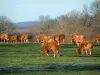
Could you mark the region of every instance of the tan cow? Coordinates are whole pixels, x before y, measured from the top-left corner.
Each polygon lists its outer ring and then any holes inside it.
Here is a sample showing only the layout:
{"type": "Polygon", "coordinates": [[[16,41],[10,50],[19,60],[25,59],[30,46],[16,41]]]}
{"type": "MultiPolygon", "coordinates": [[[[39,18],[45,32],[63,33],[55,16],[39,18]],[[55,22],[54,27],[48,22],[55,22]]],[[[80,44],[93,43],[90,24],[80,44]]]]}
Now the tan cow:
{"type": "Polygon", "coordinates": [[[13,42],[17,42],[17,36],[16,35],[12,35],[11,37],[10,35],[10,41],[13,42]]]}
{"type": "Polygon", "coordinates": [[[64,44],[65,38],[65,34],[59,34],[59,39],[61,42],[62,40],[64,44]]]}
{"type": "Polygon", "coordinates": [[[98,42],[100,42],[100,34],[97,34],[95,37],[95,41],[98,42]]]}
{"type": "Polygon", "coordinates": [[[60,38],[58,34],[52,34],[51,37],[58,42],[58,47],[60,43],[60,38]]]}
{"type": "Polygon", "coordinates": [[[59,56],[58,47],[58,46],[55,40],[51,39],[47,41],[42,42],[44,43],[43,44],[41,51],[41,53],[43,56],[45,52],[48,57],[49,55],[49,51],[52,50],[54,54],[54,58],[55,56],[59,56]]]}
{"type": "Polygon", "coordinates": [[[38,42],[40,42],[48,38],[46,36],[45,34],[38,34],[37,36],[36,34],[35,40],[38,42]]]}
{"type": "Polygon", "coordinates": [[[86,54],[87,55],[91,55],[92,47],[92,43],[89,41],[85,41],[81,43],[77,50],[77,53],[80,54],[82,53],[83,55],[86,54]]]}
{"type": "Polygon", "coordinates": [[[8,44],[9,38],[8,33],[2,33],[1,35],[0,33],[1,44],[3,40],[4,42],[4,44],[6,40],[8,44]]]}
{"type": "Polygon", "coordinates": [[[24,34],[20,36],[21,43],[24,42],[28,42],[29,44],[28,38],[28,34],[24,34]]]}
{"type": "Polygon", "coordinates": [[[45,41],[49,41],[47,40],[51,41],[48,39],[52,39],[56,41],[59,47],[59,42],[64,40],[65,36],[64,34],[54,34],[50,35],[44,34],[38,34],[36,37],[36,41],[40,42],[45,41]]]}
{"type": "Polygon", "coordinates": [[[72,44],[73,41],[74,45],[75,45],[79,46],[81,43],[85,41],[85,39],[84,35],[77,35],[76,33],[72,33],[74,34],[71,34],[70,39],[72,44]]]}

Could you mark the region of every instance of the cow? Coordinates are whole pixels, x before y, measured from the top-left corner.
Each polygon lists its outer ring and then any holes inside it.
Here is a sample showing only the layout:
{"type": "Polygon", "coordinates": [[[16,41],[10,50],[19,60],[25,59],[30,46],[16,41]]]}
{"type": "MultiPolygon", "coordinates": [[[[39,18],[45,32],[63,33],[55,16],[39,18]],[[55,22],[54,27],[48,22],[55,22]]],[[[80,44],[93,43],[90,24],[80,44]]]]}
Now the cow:
{"type": "Polygon", "coordinates": [[[64,40],[65,36],[64,34],[54,34],[48,35],[44,34],[40,34],[36,36],[36,41],[40,42],[45,41],[49,41],[47,40],[52,39],[56,41],[59,47],[59,42],[63,40],[64,40]]]}
{"type": "Polygon", "coordinates": [[[15,35],[11,35],[10,37],[10,41],[13,42],[17,42],[17,36],[15,35]]]}
{"type": "Polygon", "coordinates": [[[3,40],[4,42],[4,44],[6,40],[8,44],[9,38],[8,33],[2,33],[1,35],[0,33],[1,44],[3,40]]]}
{"type": "Polygon", "coordinates": [[[77,53],[80,54],[82,53],[84,56],[84,54],[89,55],[91,55],[92,47],[92,42],[88,41],[85,41],[81,43],[77,50],[77,53]]]}
{"type": "Polygon", "coordinates": [[[58,34],[52,34],[51,37],[53,39],[58,43],[58,47],[60,44],[60,38],[58,34]]]}
{"type": "Polygon", "coordinates": [[[59,34],[59,39],[61,42],[62,40],[64,44],[65,39],[65,35],[63,34],[59,34]]]}
{"type": "Polygon", "coordinates": [[[38,34],[37,36],[36,34],[35,40],[38,42],[40,42],[44,40],[44,39],[48,39],[47,38],[45,34],[38,34]]]}
{"type": "Polygon", "coordinates": [[[79,46],[81,43],[85,41],[85,36],[83,35],[79,35],[75,33],[73,33],[73,35],[72,33],[70,37],[71,43],[75,43],[73,44],[79,46]]]}
{"type": "Polygon", "coordinates": [[[95,37],[95,42],[98,42],[96,43],[100,42],[100,34],[97,34],[95,37]]]}
{"type": "Polygon", "coordinates": [[[52,50],[54,54],[54,58],[55,56],[59,56],[58,47],[56,41],[52,39],[51,39],[47,41],[44,41],[42,42],[43,44],[41,51],[41,53],[43,56],[45,52],[48,57],[49,55],[49,51],[52,50]]]}
{"type": "Polygon", "coordinates": [[[43,41],[47,41],[51,39],[52,38],[53,39],[55,38],[51,35],[43,34],[40,34],[36,35],[36,41],[42,43],[43,41]]]}
{"type": "Polygon", "coordinates": [[[21,43],[24,42],[29,42],[28,39],[28,34],[24,34],[20,36],[20,39],[21,43]]]}

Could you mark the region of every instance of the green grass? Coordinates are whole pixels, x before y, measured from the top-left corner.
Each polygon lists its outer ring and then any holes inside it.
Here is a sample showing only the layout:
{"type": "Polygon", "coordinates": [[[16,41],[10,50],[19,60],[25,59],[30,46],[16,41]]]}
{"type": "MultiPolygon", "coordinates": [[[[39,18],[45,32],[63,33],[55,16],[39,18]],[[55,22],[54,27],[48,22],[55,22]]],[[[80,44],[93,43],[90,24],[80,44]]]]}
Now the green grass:
{"type": "MultiPolygon", "coordinates": [[[[91,56],[85,56],[79,55],[76,53],[77,47],[73,47],[73,45],[69,44],[60,44],[59,50],[60,56],[61,57],[53,57],[53,53],[51,50],[50,55],[48,58],[45,54],[43,57],[40,53],[41,45],[38,43],[23,43],[25,44],[21,43],[15,44],[9,43],[11,44],[0,44],[0,68],[3,68],[4,71],[0,70],[0,71],[4,73],[7,72],[11,72],[7,74],[11,74],[13,75],[13,71],[15,75],[19,75],[24,74],[24,72],[18,73],[19,71],[18,72],[14,72],[13,69],[17,70],[21,68],[25,68],[28,66],[32,66],[37,65],[38,68],[40,66],[38,65],[52,64],[50,65],[55,64],[61,65],[66,64],[70,64],[67,67],[70,67],[70,65],[76,64],[76,65],[79,64],[87,65],[88,64],[94,64],[92,65],[99,64],[100,62],[100,48],[99,44],[95,44],[93,47],[93,51],[91,56]],[[15,67],[17,68],[14,68],[15,67]],[[9,69],[11,70],[8,70],[9,69]]],[[[61,75],[60,73],[64,74],[63,75],[67,72],[66,71],[57,71],[59,70],[52,72],[52,75],[56,74],[61,75]]],[[[88,75],[88,73],[92,73],[91,72],[84,69],[85,70],[80,72],[79,71],[80,75],[84,75],[85,71],[88,75]]],[[[38,72],[40,73],[34,72],[37,74],[41,73],[41,75],[49,75],[49,72],[38,72]]],[[[51,67],[47,67],[47,68],[52,69],[58,69],[52,66],[51,67]]],[[[77,75],[78,72],[74,71],[75,72],[71,72],[73,73],[71,74],[77,75]]],[[[32,72],[26,72],[26,75],[29,74],[33,75],[32,74],[32,72]]],[[[33,71],[30,68],[34,69],[32,68],[34,67],[28,67],[30,69],[27,69],[33,71]]],[[[69,69],[67,68],[65,68],[66,66],[65,65],[64,69],[65,70],[69,69]]],[[[71,73],[68,71],[68,72],[70,75],[71,73]]],[[[98,70],[97,73],[99,73],[98,70]]],[[[92,74],[95,75],[97,74],[92,74]]]]}
{"type": "Polygon", "coordinates": [[[24,43],[26,44],[0,44],[0,65],[5,64],[10,64],[8,65],[12,64],[10,65],[14,64],[12,65],[16,64],[14,65],[19,64],[47,64],[45,63],[50,64],[48,63],[52,64],[50,63],[55,64],[53,63],[59,64],[64,63],[62,64],[67,63],[89,63],[93,62],[91,63],[99,63],[100,61],[100,46],[94,46],[93,48],[93,52],[91,56],[86,56],[78,55],[76,52],[77,48],[75,47],[76,48],[72,48],[72,45],[66,44],[61,44],[59,48],[59,52],[61,56],[59,58],[57,57],[53,57],[53,53],[51,50],[50,55],[48,58],[45,54],[43,57],[40,53],[41,45],[37,43],[28,43],[30,44],[24,43]]]}

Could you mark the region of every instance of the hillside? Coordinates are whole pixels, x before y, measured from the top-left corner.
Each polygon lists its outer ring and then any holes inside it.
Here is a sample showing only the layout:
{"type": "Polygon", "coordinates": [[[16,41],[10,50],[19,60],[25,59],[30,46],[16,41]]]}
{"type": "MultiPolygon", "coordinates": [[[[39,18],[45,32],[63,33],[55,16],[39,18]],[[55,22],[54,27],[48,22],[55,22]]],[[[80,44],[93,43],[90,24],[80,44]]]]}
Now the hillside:
{"type": "Polygon", "coordinates": [[[22,27],[26,27],[34,22],[32,21],[25,21],[23,22],[19,22],[15,23],[16,26],[19,27],[17,26],[22,27]]]}

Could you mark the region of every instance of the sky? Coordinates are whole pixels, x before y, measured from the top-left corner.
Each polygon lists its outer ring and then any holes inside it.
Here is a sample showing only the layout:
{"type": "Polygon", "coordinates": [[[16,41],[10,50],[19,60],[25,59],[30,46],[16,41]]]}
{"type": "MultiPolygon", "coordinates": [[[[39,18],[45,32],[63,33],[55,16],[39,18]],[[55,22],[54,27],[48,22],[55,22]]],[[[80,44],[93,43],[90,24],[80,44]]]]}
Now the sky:
{"type": "Polygon", "coordinates": [[[11,19],[11,21],[15,22],[30,21],[38,20],[38,17],[42,15],[46,16],[47,15],[48,15],[52,18],[56,18],[58,16],[63,15],[69,12],[70,11],[74,10],[75,9],[81,11],[83,7],[84,3],[85,4],[89,6],[94,0],[0,0],[0,16],[6,16],[11,19]]]}

